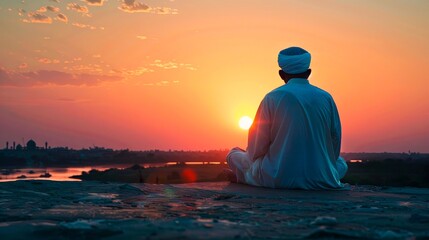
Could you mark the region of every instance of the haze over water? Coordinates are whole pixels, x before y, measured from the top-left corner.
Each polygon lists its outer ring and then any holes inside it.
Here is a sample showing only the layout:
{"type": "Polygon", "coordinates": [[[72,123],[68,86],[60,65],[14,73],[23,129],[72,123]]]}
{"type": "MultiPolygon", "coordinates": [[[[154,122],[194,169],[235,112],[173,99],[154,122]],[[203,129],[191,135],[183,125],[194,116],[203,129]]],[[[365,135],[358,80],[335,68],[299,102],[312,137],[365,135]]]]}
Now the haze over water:
{"type": "Polygon", "coordinates": [[[309,82],[330,92],[337,102],[343,126],[342,152],[406,152],[410,151],[429,152],[429,89],[428,85],[429,67],[428,57],[429,22],[427,18],[429,1],[268,1],[155,1],[77,0],[73,1],[29,0],[2,0],[0,4],[0,25],[2,32],[0,54],[0,146],[7,141],[20,143],[32,138],[41,146],[47,140],[51,146],[89,147],[95,145],[118,149],[182,149],[189,150],[222,149],[238,145],[246,147],[247,131],[239,129],[238,122],[243,115],[253,117],[260,101],[266,93],[282,84],[277,74],[278,67],[276,61],[278,51],[292,45],[300,46],[311,52],[313,73],[309,82]]]}

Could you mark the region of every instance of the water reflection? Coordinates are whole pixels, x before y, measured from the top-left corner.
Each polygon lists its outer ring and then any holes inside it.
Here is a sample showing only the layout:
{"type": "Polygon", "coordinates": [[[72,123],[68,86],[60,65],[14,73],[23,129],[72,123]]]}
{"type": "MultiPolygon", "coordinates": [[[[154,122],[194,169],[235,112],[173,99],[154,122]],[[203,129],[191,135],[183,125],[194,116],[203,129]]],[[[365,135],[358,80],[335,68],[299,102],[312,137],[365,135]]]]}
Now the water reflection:
{"type": "Polygon", "coordinates": [[[108,169],[105,167],[70,167],[68,168],[24,168],[20,169],[8,170],[2,169],[1,173],[2,173],[0,181],[14,181],[18,179],[23,180],[29,180],[29,179],[33,180],[37,179],[39,180],[43,180],[50,179],[48,180],[67,181],[81,181],[78,179],[73,179],[68,177],[75,175],[80,175],[84,171],[88,171],[94,168],[102,170],[108,169]],[[48,178],[39,176],[43,175],[47,173],[51,174],[51,177],[48,178]],[[25,178],[21,177],[25,175],[25,178]]]}
{"type": "MultiPolygon", "coordinates": [[[[74,179],[68,177],[75,175],[81,175],[83,171],[88,172],[93,169],[96,169],[102,171],[106,170],[110,168],[128,168],[133,164],[119,164],[121,165],[98,166],[76,167],[67,167],[45,168],[31,168],[9,169],[0,169],[0,182],[8,181],[23,180],[43,180],[68,181],[80,181],[80,179],[74,179]],[[39,177],[44,174],[48,173],[52,175],[51,177],[47,178],[39,177]]],[[[156,167],[162,167],[176,165],[191,165],[214,164],[221,164],[221,162],[167,162],[165,163],[161,163],[139,164],[145,168],[156,167]]]]}

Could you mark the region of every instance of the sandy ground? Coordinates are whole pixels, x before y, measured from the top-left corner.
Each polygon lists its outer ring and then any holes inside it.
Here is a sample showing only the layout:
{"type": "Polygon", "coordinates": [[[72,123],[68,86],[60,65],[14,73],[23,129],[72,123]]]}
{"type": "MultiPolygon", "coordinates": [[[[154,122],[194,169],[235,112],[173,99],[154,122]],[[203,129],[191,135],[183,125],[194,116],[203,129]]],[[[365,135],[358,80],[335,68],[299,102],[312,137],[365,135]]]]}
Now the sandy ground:
{"type": "Polygon", "coordinates": [[[38,181],[20,181],[0,183],[0,239],[168,239],[172,238],[191,239],[239,239],[330,238],[429,239],[429,189],[407,188],[384,188],[372,186],[352,186],[351,191],[317,191],[277,190],[252,187],[224,182],[181,184],[174,185],[128,184],[101,182],[61,182],[36,180],[38,181]]]}

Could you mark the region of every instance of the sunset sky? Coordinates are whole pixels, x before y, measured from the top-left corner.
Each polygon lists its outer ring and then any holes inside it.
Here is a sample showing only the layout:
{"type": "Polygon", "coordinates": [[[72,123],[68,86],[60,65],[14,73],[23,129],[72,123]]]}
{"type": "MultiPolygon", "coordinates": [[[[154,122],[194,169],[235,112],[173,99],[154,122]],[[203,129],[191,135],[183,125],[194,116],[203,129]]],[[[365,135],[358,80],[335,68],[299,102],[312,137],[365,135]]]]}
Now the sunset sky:
{"type": "Polygon", "coordinates": [[[238,126],[239,118],[246,115],[253,118],[259,103],[266,93],[284,83],[278,78],[277,53],[288,46],[301,46],[312,54],[310,83],[329,91],[337,102],[343,127],[342,152],[397,152],[410,151],[429,152],[429,0],[382,1],[365,0],[355,1],[315,1],[191,0],[1,0],[0,5],[0,148],[8,141],[22,143],[31,138],[41,145],[47,140],[51,146],[67,146],[75,148],[101,146],[118,149],[128,148],[133,150],[162,149],[206,150],[231,148],[235,146],[246,147],[247,132],[238,126]]]}

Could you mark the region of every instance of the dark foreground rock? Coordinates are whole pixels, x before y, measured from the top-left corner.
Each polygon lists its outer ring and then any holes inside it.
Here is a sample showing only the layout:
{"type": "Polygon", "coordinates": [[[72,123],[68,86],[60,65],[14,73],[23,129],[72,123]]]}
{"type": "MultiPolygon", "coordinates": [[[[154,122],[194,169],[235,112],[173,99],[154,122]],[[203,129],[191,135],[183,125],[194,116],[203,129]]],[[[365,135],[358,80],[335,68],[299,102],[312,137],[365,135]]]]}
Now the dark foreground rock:
{"type": "Polygon", "coordinates": [[[223,182],[168,185],[138,184],[128,184],[101,182],[16,181],[0,183],[0,239],[167,239],[171,238],[192,239],[238,239],[331,238],[416,239],[429,239],[429,189],[415,188],[383,188],[371,186],[353,186],[350,191],[317,191],[277,190],[251,187],[223,182]]]}

